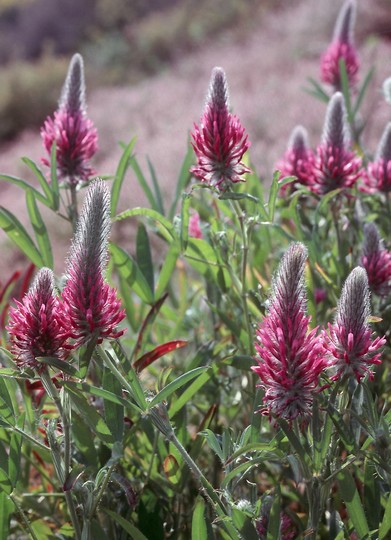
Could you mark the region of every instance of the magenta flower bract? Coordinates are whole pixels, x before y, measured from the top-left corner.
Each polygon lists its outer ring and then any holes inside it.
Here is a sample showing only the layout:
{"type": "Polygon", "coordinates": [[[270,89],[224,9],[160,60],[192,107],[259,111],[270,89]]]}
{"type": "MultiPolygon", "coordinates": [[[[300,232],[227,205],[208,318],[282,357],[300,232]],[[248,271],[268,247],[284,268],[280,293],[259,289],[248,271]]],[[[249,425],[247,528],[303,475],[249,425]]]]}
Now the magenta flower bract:
{"type": "Polygon", "coordinates": [[[364,227],[364,240],[362,250],[361,264],[365,269],[367,273],[369,287],[373,293],[381,296],[385,296],[391,291],[391,252],[383,247],[383,243],[378,230],[374,223],[367,223],[364,227]]]}
{"type": "Polygon", "coordinates": [[[306,298],[304,274],[307,251],[303,244],[297,243],[291,245],[283,257],[273,283],[269,309],[267,314],[257,330],[255,347],[258,355],[256,359],[259,365],[252,368],[259,376],[261,380],[260,386],[265,389],[264,402],[266,406],[264,413],[282,418],[290,422],[299,416],[304,418],[309,415],[319,376],[326,365],[322,343],[316,328],[308,333],[310,318],[306,314],[306,298]]]}
{"type": "Polygon", "coordinates": [[[323,195],[337,188],[347,189],[352,188],[362,173],[362,165],[361,160],[351,149],[351,143],[345,105],[343,96],[339,91],[332,96],[327,109],[323,131],[321,144],[318,146],[316,156],[312,181],[311,190],[318,194],[323,195]]]}
{"type": "Polygon", "coordinates": [[[54,278],[51,269],[43,268],[39,272],[28,292],[21,302],[15,300],[16,308],[11,307],[7,329],[11,337],[12,351],[18,366],[22,368],[32,368],[40,373],[47,367],[36,359],[40,357],[52,357],[60,359],[65,359],[67,355],[67,342],[68,334],[64,327],[61,315],[60,302],[54,291],[54,278]]]}
{"type": "MultiPolygon", "coordinates": [[[[276,169],[280,170],[282,178],[289,176],[296,176],[299,184],[308,185],[312,183],[313,169],[315,158],[313,151],[309,146],[307,130],[301,125],[295,127],[292,133],[288,144],[288,148],[283,157],[276,165],[276,169]]],[[[290,186],[293,187],[293,184],[287,184],[282,186],[282,191],[285,192],[290,186]]]]}
{"type": "Polygon", "coordinates": [[[228,99],[228,91],[225,73],[222,68],[217,67],[213,69],[207,101],[204,113],[199,126],[195,125],[192,135],[192,143],[197,159],[197,164],[189,171],[203,182],[220,190],[224,190],[232,183],[243,181],[242,175],[251,171],[241,160],[251,144],[247,141],[247,136],[239,120],[229,112],[228,99]]]}
{"type": "Polygon", "coordinates": [[[200,225],[200,217],[197,211],[190,216],[189,221],[189,236],[200,239],[204,236],[203,235],[200,225]]]}
{"type": "MultiPolygon", "coordinates": [[[[89,162],[97,150],[97,131],[92,122],[86,115],[84,72],[82,56],[75,54],[72,58],[60,100],[58,109],[53,116],[47,118],[41,130],[41,135],[45,149],[50,156],[54,142],[56,146],[57,170],[60,181],[67,185],[75,185],[89,181],[94,172],[89,162]]],[[[48,158],[42,158],[43,164],[50,166],[48,158]]]]}
{"type": "Polygon", "coordinates": [[[66,283],[62,294],[63,300],[63,317],[68,326],[71,337],[76,340],[75,347],[94,339],[100,344],[104,338],[116,339],[123,334],[125,330],[116,330],[117,325],[124,319],[125,315],[115,289],[109,286],[104,279],[104,273],[107,262],[108,237],[110,229],[110,196],[108,188],[103,181],[99,180],[93,182],[88,190],[71,248],[68,262],[66,283]]]}
{"type": "Polygon", "coordinates": [[[391,122],[389,122],[386,127],[383,133],[373,162],[369,162],[367,166],[367,174],[363,176],[364,186],[362,186],[362,190],[370,193],[374,193],[378,192],[387,193],[391,192],[391,122]]]}
{"type": "Polygon", "coordinates": [[[359,66],[358,54],[353,42],[353,28],[355,20],[356,6],[354,0],[348,0],[342,7],[336,22],[333,39],[326,51],[323,54],[321,58],[321,79],[325,82],[333,86],[335,91],[341,90],[342,86],[340,72],[340,59],[344,60],[348,79],[350,87],[354,87],[357,82],[359,66]]]}
{"type": "Polygon", "coordinates": [[[343,287],[334,323],[329,325],[329,334],[323,332],[325,349],[330,360],[330,365],[334,370],[331,380],[335,380],[345,377],[354,376],[358,382],[367,374],[373,380],[373,374],[371,370],[372,365],[381,363],[381,350],[386,341],[385,338],[373,337],[368,321],[370,313],[368,279],[364,268],[356,267],[349,275],[343,287]]]}

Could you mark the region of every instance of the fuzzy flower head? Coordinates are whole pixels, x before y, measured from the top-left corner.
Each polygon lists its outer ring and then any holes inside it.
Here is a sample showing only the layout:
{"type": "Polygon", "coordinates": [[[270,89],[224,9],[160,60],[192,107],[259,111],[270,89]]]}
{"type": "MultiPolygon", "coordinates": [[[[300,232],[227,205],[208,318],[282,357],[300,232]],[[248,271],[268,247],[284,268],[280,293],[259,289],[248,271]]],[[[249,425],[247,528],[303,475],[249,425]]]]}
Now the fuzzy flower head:
{"type": "Polygon", "coordinates": [[[331,379],[336,380],[341,378],[354,376],[359,383],[367,373],[372,380],[373,376],[371,369],[372,365],[381,363],[381,351],[386,339],[378,337],[374,338],[368,323],[368,319],[370,314],[368,278],[364,268],[356,267],[349,275],[343,287],[334,323],[329,325],[329,335],[324,332],[324,342],[330,361],[330,365],[335,372],[331,379]]]}
{"type": "Polygon", "coordinates": [[[200,224],[200,217],[198,212],[194,212],[194,213],[190,215],[189,222],[189,236],[195,238],[200,239],[204,236],[203,235],[200,224]]]}
{"type": "Polygon", "coordinates": [[[311,190],[318,194],[323,195],[337,188],[348,189],[354,186],[361,174],[361,160],[351,149],[351,141],[347,118],[346,109],[343,96],[339,91],[333,95],[328,105],[323,131],[321,144],[318,146],[315,161],[311,190]]]}
{"type": "MultiPolygon", "coordinates": [[[[276,165],[276,169],[281,170],[281,178],[289,176],[296,176],[299,184],[306,185],[310,185],[313,173],[313,168],[315,160],[314,154],[309,146],[308,139],[308,135],[307,130],[301,125],[295,127],[290,137],[288,148],[283,157],[276,165]]],[[[282,187],[283,193],[293,184],[287,184],[282,187]]]]}
{"type": "Polygon", "coordinates": [[[192,143],[197,159],[197,164],[189,171],[206,184],[223,191],[232,183],[243,181],[242,175],[251,171],[241,160],[251,144],[247,141],[247,136],[238,118],[229,112],[228,95],[228,88],[225,73],[222,68],[218,67],[213,69],[207,101],[200,125],[194,125],[194,130],[192,134],[192,143]]]}
{"type": "Polygon", "coordinates": [[[379,144],[377,150],[374,162],[369,162],[367,168],[367,173],[363,178],[364,182],[363,191],[374,193],[378,192],[387,193],[391,192],[391,122],[389,122],[386,127],[383,133],[379,144]]]}
{"type": "Polygon", "coordinates": [[[116,339],[123,334],[125,330],[117,330],[117,326],[125,316],[115,290],[104,279],[104,273],[107,262],[108,238],[110,230],[110,197],[108,188],[102,180],[96,180],[90,187],[87,193],[71,248],[68,263],[66,284],[62,293],[63,301],[63,316],[68,325],[71,337],[76,340],[75,347],[94,339],[100,344],[104,338],[116,339]]]}
{"type": "Polygon", "coordinates": [[[353,29],[355,21],[356,9],[356,3],[352,0],[347,0],[342,7],[336,22],[333,39],[326,51],[323,54],[321,58],[321,79],[332,86],[335,91],[341,90],[342,86],[340,74],[340,61],[343,60],[345,64],[349,85],[353,88],[357,82],[359,66],[358,54],[353,42],[353,29]]]}
{"type": "MultiPolygon", "coordinates": [[[[85,89],[83,59],[80,54],[75,54],[71,61],[57,110],[52,117],[47,118],[41,130],[41,135],[45,149],[50,156],[53,144],[56,143],[56,154],[58,175],[60,180],[66,185],[76,185],[88,182],[94,171],[91,167],[89,161],[97,151],[97,131],[92,122],[86,117],[85,89]]],[[[45,165],[50,166],[49,160],[43,157],[42,161],[45,165]]]]}
{"type": "Polygon", "coordinates": [[[367,273],[369,287],[373,293],[381,296],[385,296],[391,291],[391,252],[384,248],[383,243],[378,230],[374,223],[367,223],[364,227],[364,240],[362,248],[361,264],[367,273]]]}
{"type": "Polygon", "coordinates": [[[60,304],[54,290],[54,278],[51,269],[43,268],[39,272],[28,292],[21,302],[16,301],[16,308],[10,308],[10,315],[7,329],[11,337],[12,351],[17,365],[21,368],[31,368],[39,372],[45,370],[45,364],[38,362],[37,357],[51,357],[63,359],[67,356],[67,349],[66,342],[68,335],[64,327],[61,315],[60,304]]]}
{"type": "Polygon", "coordinates": [[[273,282],[269,310],[256,333],[257,366],[252,368],[260,377],[260,386],[266,390],[264,398],[265,408],[264,413],[285,419],[290,422],[299,417],[306,418],[310,413],[314,393],[317,388],[319,376],[326,364],[324,357],[322,344],[316,329],[308,332],[310,318],[306,313],[306,295],[304,277],[307,250],[303,244],[297,243],[291,245],[283,257],[273,282]]]}

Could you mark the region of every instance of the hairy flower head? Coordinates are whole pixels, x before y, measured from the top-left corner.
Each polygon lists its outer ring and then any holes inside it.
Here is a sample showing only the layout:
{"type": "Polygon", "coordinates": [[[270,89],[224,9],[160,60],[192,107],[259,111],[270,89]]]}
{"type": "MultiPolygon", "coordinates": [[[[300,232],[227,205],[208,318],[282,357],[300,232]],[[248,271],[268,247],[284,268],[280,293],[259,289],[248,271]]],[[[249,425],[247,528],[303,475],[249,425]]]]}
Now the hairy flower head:
{"type": "Polygon", "coordinates": [[[367,174],[363,176],[364,186],[362,186],[362,190],[370,193],[374,193],[378,192],[387,193],[391,192],[391,122],[389,122],[384,131],[378,146],[374,161],[368,163],[367,170],[367,174]]]}
{"type": "Polygon", "coordinates": [[[362,248],[361,264],[367,273],[369,287],[373,293],[381,296],[385,296],[391,291],[391,252],[384,248],[383,243],[378,230],[374,223],[367,223],[364,227],[364,240],[362,248]]]}
{"type": "Polygon", "coordinates": [[[355,21],[356,7],[354,0],[347,0],[343,5],[340,11],[335,25],[333,39],[326,51],[323,54],[321,58],[321,79],[325,82],[333,86],[335,91],[342,89],[340,70],[340,60],[344,61],[349,84],[353,88],[357,81],[359,66],[358,54],[353,42],[353,29],[355,21]]]}
{"type": "MultiPolygon", "coordinates": [[[[307,129],[300,125],[295,127],[290,137],[287,150],[281,160],[277,163],[276,168],[281,171],[281,178],[289,176],[296,176],[299,184],[308,185],[312,182],[313,169],[315,158],[312,150],[309,146],[307,129]]],[[[282,186],[284,193],[292,184],[282,186]]]]}
{"type": "Polygon", "coordinates": [[[337,188],[348,189],[352,187],[361,175],[361,160],[351,149],[351,141],[347,118],[346,109],[343,96],[339,91],[333,95],[328,105],[322,136],[322,140],[317,149],[311,188],[316,193],[323,195],[337,188]]]}
{"type": "Polygon", "coordinates": [[[104,279],[104,272],[107,264],[108,238],[110,230],[110,197],[108,188],[103,181],[98,180],[93,182],[88,190],[71,248],[67,267],[66,282],[62,295],[63,299],[64,318],[68,323],[71,337],[76,340],[76,346],[95,338],[99,344],[105,338],[115,339],[124,333],[124,330],[116,330],[117,326],[125,316],[115,290],[104,279]]]}
{"type": "Polygon", "coordinates": [[[37,357],[51,357],[63,359],[67,356],[67,347],[66,343],[68,336],[61,315],[60,302],[55,293],[53,272],[47,268],[43,268],[38,273],[33,283],[21,302],[15,300],[16,308],[11,307],[7,329],[11,337],[12,351],[18,366],[22,368],[31,368],[39,372],[45,370],[45,364],[38,362],[37,357]]]}
{"type": "Polygon", "coordinates": [[[317,329],[308,332],[310,318],[306,313],[306,295],[304,277],[307,250],[303,244],[297,243],[291,245],[283,257],[273,282],[269,310],[256,333],[257,366],[252,368],[260,377],[260,386],[265,389],[265,413],[279,417],[291,422],[297,417],[306,418],[310,413],[314,393],[317,388],[319,376],[326,364],[321,340],[317,333],[317,329]]]}
{"type": "MultiPolygon", "coordinates": [[[[47,118],[41,130],[41,135],[45,149],[50,156],[54,142],[56,146],[56,155],[59,180],[68,185],[75,185],[89,181],[94,172],[89,162],[97,150],[97,132],[92,122],[87,118],[86,111],[84,73],[83,60],[80,54],[75,54],[71,61],[60,99],[58,109],[53,116],[47,118]]],[[[48,158],[42,158],[42,162],[46,165],[50,165],[48,158]]]]}
{"type": "Polygon", "coordinates": [[[243,181],[242,175],[250,171],[246,165],[241,161],[250,144],[247,140],[247,136],[239,120],[229,112],[227,83],[225,73],[221,67],[214,67],[212,74],[208,96],[203,116],[199,126],[194,124],[194,130],[192,134],[192,143],[197,159],[197,164],[189,171],[203,182],[220,190],[224,190],[232,183],[243,181]]]}
{"type": "Polygon", "coordinates": [[[381,363],[381,350],[385,342],[384,338],[374,337],[368,323],[370,312],[368,278],[364,268],[356,267],[349,275],[344,284],[338,306],[334,323],[329,325],[329,335],[324,331],[324,342],[334,373],[331,379],[335,380],[345,377],[354,376],[358,382],[367,374],[372,380],[373,376],[371,369],[372,365],[381,363]]]}

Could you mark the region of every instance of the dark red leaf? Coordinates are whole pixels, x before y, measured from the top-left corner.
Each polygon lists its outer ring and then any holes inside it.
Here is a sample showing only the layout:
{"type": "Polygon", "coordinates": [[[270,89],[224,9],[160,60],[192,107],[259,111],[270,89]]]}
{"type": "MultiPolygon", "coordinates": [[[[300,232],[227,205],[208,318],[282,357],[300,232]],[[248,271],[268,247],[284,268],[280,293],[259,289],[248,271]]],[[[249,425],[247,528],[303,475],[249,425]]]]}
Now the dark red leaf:
{"type": "Polygon", "coordinates": [[[158,346],[154,349],[146,353],[136,360],[134,364],[134,368],[139,372],[140,372],[147,367],[152,363],[164,355],[174,350],[187,346],[189,342],[182,340],[175,340],[158,346]]]}

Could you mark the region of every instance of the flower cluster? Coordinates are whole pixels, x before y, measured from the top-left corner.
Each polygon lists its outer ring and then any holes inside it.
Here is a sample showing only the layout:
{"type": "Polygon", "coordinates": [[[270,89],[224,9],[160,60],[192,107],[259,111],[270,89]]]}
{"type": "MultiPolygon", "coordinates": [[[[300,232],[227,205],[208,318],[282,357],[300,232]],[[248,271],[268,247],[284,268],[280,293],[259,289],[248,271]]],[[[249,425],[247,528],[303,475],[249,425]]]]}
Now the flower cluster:
{"type": "Polygon", "coordinates": [[[364,226],[364,240],[362,250],[361,264],[367,273],[369,286],[372,292],[380,296],[385,296],[391,291],[391,252],[383,247],[383,243],[378,230],[374,223],[369,223],[364,226]]]}
{"type": "Polygon", "coordinates": [[[359,65],[358,57],[356,49],[353,43],[353,28],[355,20],[356,6],[354,0],[348,0],[342,7],[336,22],[333,39],[326,51],[323,54],[321,60],[321,78],[324,82],[330,84],[337,91],[342,89],[340,69],[340,62],[344,61],[349,84],[352,88],[356,84],[358,75],[359,65]]]}
{"type": "Polygon", "coordinates": [[[334,324],[329,324],[329,334],[324,329],[319,335],[316,328],[308,331],[310,318],[306,315],[306,301],[304,281],[304,270],[307,253],[304,245],[297,243],[291,245],[283,257],[273,283],[269,309],[256,334],[257,365],[252,368],[259,376],[261,381],[260,386],[265,389],[265,413],[291,422],[298,417],[305,418],[310,414],[313,395],[317,388],[319,376],[326,368],[332,371],[331,379],[336,380],[340,378],[354,376],[358,382],[367,374],[372,378],[371,366],[381,362],[381,352],[386,338],[373,337],[368,323],[369,313],[369,291],[366,271],[360,267],[355,268],[348,277],[343,288],[334,324]]]}
{"type": "Polygon", "coordinates": [[[267,315],[259,326],[256,335],[257,366],[252,368],[259,376],[261,381],[260,386],[266,390],[264,400],[266,407],[263,412],[285,419],[290,422],[299,417],[306,417],[310,414],[314,393],[317,388],[319,376],[326,366],[326,362],[322,342],[315,329],[308,332],[310,318],[306,313],[306,296],[304,280],[304,273],[307,256],[307,250],[302,243],[294,243],[283,256],[273,283],[272,294],[267,315]]]}
{"type": "MultiPolygon", "coordinates": [[[[293,131],[289,141],[287,150],[281,160],[277,163],[276,167],[281,173],[281,178],[289,176],[296,176],[299,183],[303,185],[310,185],[311,183],[315,158],[314,154],[308,143],[308,136],[307,131],[304,127],[299,125],[293,131]]],[[[284,185],[282,189],[283,193],[288,187],[288,185],[284,185]]]]}
{"type": "MultiPolygon", "coordinates": [[[[56,155],[58,175],[61,182],[66,185],[73,186],[90,181],[89,180],[94,173],[89,161],[97,151],[97,132],[92,122],[86,115],[85,90],[83,61],[80,54],[75,54],[72,58],[60,100],[58,109],[53,116],[47,118],[41,130],[41,135],[44,146],[50,156],[53,144],[56,143],[56,155]]],[[[46,165],[50,165],[47,158],[42,158],[42,162],[46,165]]]]}
{"type": "Polygon", "coordinates": [[[60,302],[54,291],[54,281],[53,272],[49,269],[43,268],[38,273],[30,289],[21,302],[15,300],[16,308],[10,307],[9,323],[7,329],[11,337],[12,351],[17,365],[21,368],[31,368],[41,372],[45,369],[45,364],[38,361],[39,357],[50,357],[64,360],[67,355],[67,342],[69,335],[65,327],[61,312],[60,302]]]}
{"type": "Polygon", "coordinates": [[[386,341],[385,338],[373,337],[368,323],[368,319],[370,314],[368,281],[365,269],[357,266],[349,275],[343,287],[334,323],[329,325],[329,334],[324,333],[325,345],[334,373],[330,379],[334,380],[354,376],[359,383],[366,374],[373,379],[372,365],[381,363],[381,351],[386,341]]]}
{"type": "Polygon", "coordinates": [[[12,351],[20,368],[30,367],[42,373],[45,365],[36,360],[41,357],[51,357],[63,360],[71,349],[93,340],[97,343],[101,343],[103,339],[116,339],[125,332],[116,328],[125,316],[115,291],[104,279],[104,273],[107,256],[107,245],[110,226],[110,203],[109,192],[104,182],[99,180],[92,183],[88,191],[72,246],[68,263],[67,281],[60,297],[55,294],[53,272],[45,268],[40,270],[31,288],[21,302],[16,302],[16,308],[11,308],[8,330],[12,340],[12,351]]]}
{"type": "Polygon", "coordinates": [[[386,193],[391,192],[391,122],[389,122],[384,131],[380,140],[374,161],[368,163],[367,168],[367,174],[363,177],[364,183],[362,190],[366,192],[373,193],[377,192],[386,193]]]}
{"type": "Polygon", "coordinates": [[[350,190],[362,175],[362,161],[351,148],[351,140],[343,94],[336,92],[331,98],[327,108],[324,124],[321,143],[319,144],[315,154],[308,146],[306,132],[303,127],[296,128],[293,133],[286,153],[283,158],[276,166],[284,175],[288,174],[296,176],[299,183],[306,186],[313,192],[319,195],[323,195],[335,189],[350,190]]]}
{"type": "Polygon", "coordinates": [[[189,170],[195,176],[207,184],[220,190],[225,190],[232,183],[243,181],[242,175],[251,171],[242,161],[243,156],[250,145],[244,130],[238,118],[229,112],[227,83],[225,74],[222,68],[217,67],[213,69],[206,106],[200,125],[194,125],[194,131],[192,135],[192,143],[197,159],[197,164],[189,170]]]}

